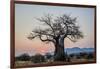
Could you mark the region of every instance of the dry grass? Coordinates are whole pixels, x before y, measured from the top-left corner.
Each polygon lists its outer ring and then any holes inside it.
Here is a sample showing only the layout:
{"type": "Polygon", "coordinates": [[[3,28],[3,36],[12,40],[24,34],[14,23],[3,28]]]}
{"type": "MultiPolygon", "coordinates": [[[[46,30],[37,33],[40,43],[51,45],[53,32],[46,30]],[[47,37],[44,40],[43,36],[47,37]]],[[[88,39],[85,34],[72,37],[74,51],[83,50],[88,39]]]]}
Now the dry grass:
{"type": "Polygon", "coordinates": [[[87,62],[85,63],[96,61],[93,59],[89,60],[85,59],[71,59],[71,61],[69,62],[65,61],[65,62],[58,61],[60,62],[52,62],[54,61],[50,62],[46,62],[38,63],[34,63],[30,61],[16,61],[15,64],[16,67],[24,66],[28,66],[33,65],[33,66],[42,65],[40,66],[45,65],[52,65],[59,64],[57,65],[63,64],[67,64],[65,65],[70,64],[78,63],[82,63],[87,62]]]}

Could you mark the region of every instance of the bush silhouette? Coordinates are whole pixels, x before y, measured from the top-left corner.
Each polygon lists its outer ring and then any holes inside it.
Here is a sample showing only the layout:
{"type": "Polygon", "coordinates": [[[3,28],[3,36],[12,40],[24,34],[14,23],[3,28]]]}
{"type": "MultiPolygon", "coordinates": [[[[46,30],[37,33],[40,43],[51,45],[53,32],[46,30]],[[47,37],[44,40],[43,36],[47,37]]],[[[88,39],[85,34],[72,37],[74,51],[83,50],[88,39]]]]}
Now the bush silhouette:
{"type": "Polygon", "coordinates": [[[21,55],[17,57],[16,56],[16,61],[29,61],[30,60],[30,56],[26,53],[25,53],[21,55]]]}
{"type": "Polygon", "coordinates": [[[37,63],[45,62],[45,57],[44,56],[40,54],[37,54],[33,56],[32,55],[31,60],[32,62],[37,63]]]}

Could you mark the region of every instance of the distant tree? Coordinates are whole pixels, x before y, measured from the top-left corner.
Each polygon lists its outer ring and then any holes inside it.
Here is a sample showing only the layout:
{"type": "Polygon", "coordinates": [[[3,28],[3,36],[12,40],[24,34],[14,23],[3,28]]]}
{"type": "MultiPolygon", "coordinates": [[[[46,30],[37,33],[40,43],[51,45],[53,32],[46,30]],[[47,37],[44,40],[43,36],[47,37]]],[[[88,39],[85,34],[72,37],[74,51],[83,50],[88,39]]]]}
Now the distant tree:
{"type": "Polygon", "coordinates": [[[94,56],[93,52],[87,54],[87,59],[93,59],[94,57],[94,56]]]}
{"type": "Polygon", "coordinates": [[[75,55],[77,56],[77,59],[81,59],[83,57],[79,55],[79,54],[75,55]]]}
{"type": "Polygon", "coordinates": [[[86,58],[87,57],[87,53],[85,52],[81,52],[80,55],[81,58],[86,58]]]}
{"type": "Polygon", "coordinates": [[[45,54],[46,58],[46,59],[50,59],[52,57],[51,53],[47,53],[45,54]]]}
{"type": "Polygon", "coordinates": [[[17,57],[16,56],[16,60],[23,61],[29,61],[30,60],[30,56],[27,54],[25,53],[21,55],[17,57]]]}
{"type": "Polygon", "coordinates": [[[74,57],[74,54],[72,54],[68,55],[72,58],[74,57]]]}
{"type": "Polygon", "coordinates": [[[39,22],[44,23],[43,26],[46,25],[44,28],[46,29],[39,29],[41,28],[35,29],[33,30],[28,38],[31,39],[33,39],[37,37],[38,38],[42,41],[47,43],[51,42],[54,43],[55,49],[54,56],[54,60],[57,61],[65,61],[66,59],[64,49],[64,42],[65,38],[67,38],[73,42],[76,42],[77,40],[78,39],[83,38],[83,34],[82,33],[79,29],[79,26],[77,24],[77,17],[72,17],[69,15],[64,14],[60,16],[56,17],[53,18],[52,16],[48,14],[48,15],[43,16],[45,17],[37,18],[37,19],[39,22]]]}
{"type": "Polygon", "coordinates": [[[32,62],[37,63],[45,62],[45,57],[44,56],[40,54],[37,54],[33,56],[32,55],[31,60],[32,62]]]}

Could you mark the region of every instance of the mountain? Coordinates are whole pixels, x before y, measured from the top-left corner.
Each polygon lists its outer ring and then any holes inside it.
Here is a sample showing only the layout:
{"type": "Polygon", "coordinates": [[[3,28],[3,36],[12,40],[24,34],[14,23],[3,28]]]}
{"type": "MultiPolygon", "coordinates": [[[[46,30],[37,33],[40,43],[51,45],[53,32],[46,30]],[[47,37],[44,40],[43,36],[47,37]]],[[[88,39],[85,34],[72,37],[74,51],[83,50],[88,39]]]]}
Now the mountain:
{"type": "Polygon", "coordinates": [[[72,48],[65,48],[65,53],[67,50],[67,54],[77,53],[84,52],[88,53],[93,52],[94,52],[94,48],[83,48],[76,47],[72,48]]]}

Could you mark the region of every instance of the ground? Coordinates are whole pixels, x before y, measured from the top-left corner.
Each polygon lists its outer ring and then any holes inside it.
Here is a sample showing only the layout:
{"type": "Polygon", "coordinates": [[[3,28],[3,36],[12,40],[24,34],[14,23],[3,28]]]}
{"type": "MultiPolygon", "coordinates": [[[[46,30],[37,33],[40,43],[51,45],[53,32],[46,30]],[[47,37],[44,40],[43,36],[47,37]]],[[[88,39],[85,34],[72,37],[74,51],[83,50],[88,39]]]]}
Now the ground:
{"type": "Polygon", "coordinates": [[[84,59],[71,59],[70,62],[64,61],[65,62],[58,61],[60,62],[53,62],[55,61],[48,62],[34,63],[31,61],[16,61],[15,64],[16,67],[21,67],[26,66],[24,67],[29,66],[34,66],[32,67],[36,66],[34,67],[39,66],[46,66],[59,65],[63,65],[76,64],[87,63],[91,63],[95,62],[95,59],[88,59],[90,60],[84,59]]]}

